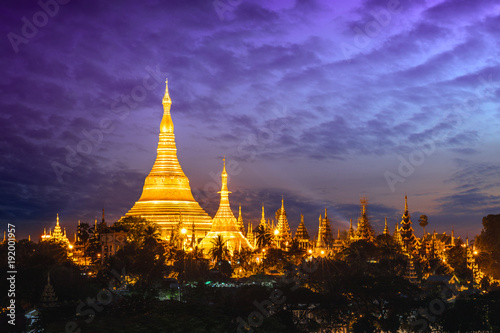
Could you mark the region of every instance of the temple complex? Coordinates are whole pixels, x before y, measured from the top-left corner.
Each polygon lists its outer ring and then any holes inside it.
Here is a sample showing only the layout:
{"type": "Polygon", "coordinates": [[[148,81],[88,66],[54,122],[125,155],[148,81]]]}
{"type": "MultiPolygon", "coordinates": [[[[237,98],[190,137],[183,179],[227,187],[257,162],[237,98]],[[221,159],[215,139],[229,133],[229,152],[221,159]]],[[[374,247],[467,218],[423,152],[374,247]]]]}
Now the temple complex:
{"type": "Polygon", "coordinates": [[[174,127],[171,117],[170,110],[172,102],[169,95],[167,82],[165,93],[162,103],[164,112],[160,127],[159,141],[156,160],[151,171],[145,180],[142,195],[125,216],[139,216],[157,224],[163,229],[162,235],[166,235],[180,223],[188,229],[194,224],[195,236],[198,241],[202,238],[211,230],[211,218],[201,207],[192,194],[188,179],[185,175],[178,161],[174,132],[174,127]]]}
{"type": "MultiPolygon", "coordinates": [[[[361,210],[355,228],[350,218],[349,228],[340,228],[335,216],[330,220],[327,209],[319,217],[317,233],[307,230],[302,213],[293,239],[290,226],[299,221],[290,220],[285,210],[283,196],[281,202],[281,206],[272,218],[266,218],[263,202],[260,224],[255,220],[255,230],[252,221],[243,221],[241,204],[238,208],[237,219],[231,209],[229,200],[228,177],[225,157],[223,161],[219,207],[213,219],[208,215],[193,197],[189,182],[178,161],[174,133],[174,128],[170,113],[171,103],[167,84],[163,101],[163,116],[161,121],[157,156],[151,171],[145,180],[142,195],[124,217],[140,217],[155,223],[162,229],[161,240],[169,243],[176,250],[193,251],[197,248],[203,250],[203,256],[207,257],[210,249],[214,246],[214,239],[221,237],[231,256],[242,250],[251,250],[254,264],[261,265],[268,249],[276,249],[284,253],[298,251],[310,256],[329,257],[334,256],[355,241],[375,242],[376,235],[371,225],[367,212],[368,201],[363,196],[360,201],[361,210]],[[333,232],[334,226],[338,229],[335,238],[333,232]]],[[[401,222],[396,222],[394,232],[390,233],[387,219],[385,217],[382,240],[389,242],[391,236],[397,246],[407,257],[408,261],[404,277],[413,282],[417,282],[415,266],[419,267],[425,260],[441,259],[441,265],[446,265],[446,252],[462,243],[459,238],[455,239],[453,229],[451,235],[425,232],[420,239],[415,236],[408,207],[408,199],[405,194],[405,203],[401,222]]],[[[106,225],[103,208],[101,224],[95,220],[93,228],[86,229],[92,239],[97,241],[99,250],[97,262],[104,263],[106,259],[114,255],[127,244],[127,232],[111,225],[106,225]]],[[[75,249],[68,255],[79,265],[92,265],[85,251],[85,241],[75,235],[75,249]]],[[[479,283],[484,276],[477,265],[474,248],[467,243],[462,245],[467,248],[467,265],[473,273],[475,283],[479,283]]],[[[56,226],[48,233],[44,230],[41,240],[53,240],[67,243],[69,248],[73,249],[59,223],[59,217],[57,213],[56,226]]],[[[49,280],[43,297],[49,303],[54,300],[53,291],[49,280]]],[[[347,227],[347,218],[341,222],[347,227]]]]}

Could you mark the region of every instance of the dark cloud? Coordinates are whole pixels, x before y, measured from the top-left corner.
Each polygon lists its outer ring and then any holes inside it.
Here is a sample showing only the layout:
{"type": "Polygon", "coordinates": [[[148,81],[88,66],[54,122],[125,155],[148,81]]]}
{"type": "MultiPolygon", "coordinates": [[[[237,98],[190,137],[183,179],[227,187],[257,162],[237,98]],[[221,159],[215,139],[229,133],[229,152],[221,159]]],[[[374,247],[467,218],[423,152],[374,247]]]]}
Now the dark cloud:
{"type": "MultiPolygon", "coordinates": [[[[328,206],[337,226],[344,226],[349,215],[356,219],[360,206],[336,205],[346,191],[355,199],[364,184],[354,183],[332,195],[330,202],[314,202],[301,194],[304,190],[291,181],[287,191],[266,175],[267,169],[258,163],[264,160],[280,171],[292,163],[306,160],[329,167],[342,165],[360,179],[380,179],[379,169],[389,168],[398,153],[410,153],[430,140],[453,157],[478,158],[449,179],[457,184],[456,193],[441,193],[441,207],[459,212],[468,197],[488,210],[495,207],[494,191],[499,187],[493,163],[482,157],[491,152],[485,141],[498,142],[497,122],[500,68],[498,60],[498,5],[492,1],[447,1],[434,5],[421,1],[401,1],[401,10],[391,14],[390,22],[360,46],[356,26],[366,33],[366,24],[375,20],[374,14],[386,9],[389,2],[376,0],[333,4],[326,1],[298,1],[288,4],[246,0],[230,6],[221,17],[211,1],[174,1],[162,2],[69,2],[15,52],[8,38],[2,38],[0,54],[6,65],[0,80],[0,183],[3,221],[22,221],[34,227],[53,220],[58,210],[66,220],[91,219],[104,205],[111,219],[124,214],[137,198],[155,153],[165,76],[169,76],[172,116],[187,160],[196,161],[199,175],[207,174],[203,166],[216,156],[233,154],[237,161],[256,164],[256,172],[263,177],[253,182],[251,190],[235,189],[232,199],[245,204],[244,215],[250,220],[259,218],[262,197],[276,211],[283,193],[295,227],[302,211],[309,226],[315,229],[319,213],[328,206]],[[104,119],[114,127],[86,154],[81,153],[59,184],[52,162],[67,165],[68,153],[87,139],[84,131],[99,130],[104,119]],[[343,44],[355,49],[351,55],[342,51],[343,44]],[[383,166],[364,168],[363,163],[383,166]]],[[[0,31],[5,37],[10,32],[22,35],[23,17],[30,19],[41,9],[36,2],[22,0],[2,5],[0,31]]],[[[370,207],[378,229],[384,215],[398,219],[389,196],[370,207]]],[[[323,183],[342,183],[343,176],[324,173],[323,183]]],[[[206,208],[213,216],[218,198],[209,198],[206,208]]],[[[304,173],[297,170],[283,178],[301,181],[304,173]]],[[[426,183],[418,171],[406,183],[426,183]]],[[[435,157],[425,163],[437,170],[444,167],[435,157]]],[[[466,211],[480,212],[469,206],[466,211]]]]}

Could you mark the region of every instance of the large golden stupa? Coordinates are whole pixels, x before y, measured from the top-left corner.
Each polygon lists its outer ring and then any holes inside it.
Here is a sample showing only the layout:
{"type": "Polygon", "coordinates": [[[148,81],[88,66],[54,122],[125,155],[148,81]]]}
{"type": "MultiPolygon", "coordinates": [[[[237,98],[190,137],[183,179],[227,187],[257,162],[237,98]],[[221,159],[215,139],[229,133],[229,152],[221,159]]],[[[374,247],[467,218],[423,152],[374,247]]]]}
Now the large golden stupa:
{"type": "Polygon", "coordinates": [[[159,225],[163,230],[163,234],[168,234],[169,230],[176,228],[180,223],[182,227],[191,231],[194,225],[195,236],[197,240],[204,237],[211,229],[211,219],[194,198],[191,191],[188,179],[185,175],[178,161],[174,132],[174,126],[170,115],[171,101],[168,90],[168,82],[167,80],[165,94],[162,101],[164,112],[160,127],[159,141],[157,151],[157,157],[150,174],[146,177],[142,194],[140,198],[125,216],[140,216],[159,225]]]}

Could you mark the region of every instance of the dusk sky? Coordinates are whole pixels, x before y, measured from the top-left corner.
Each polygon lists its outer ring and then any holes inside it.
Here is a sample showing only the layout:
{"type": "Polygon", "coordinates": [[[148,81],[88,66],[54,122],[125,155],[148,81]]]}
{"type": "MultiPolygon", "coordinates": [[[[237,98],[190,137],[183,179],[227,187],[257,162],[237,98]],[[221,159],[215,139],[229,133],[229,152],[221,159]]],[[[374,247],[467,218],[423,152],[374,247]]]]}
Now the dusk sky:
{"type": "Polygon", "coordinates": [[[0,219],[2,231],[8,222],[16,224],[18,237],[38,237],[45,228],[54,227],[57,212],[72,241],[78,220],[92,223],[105,207],[107,221],[112,223],[124,215],[141,196],[143,183],[155,160],[166,78],[168,78],[179,161],[201,206],[213,217],[218,206],[222,156],[232,163],[229,181],[231,207],[236,214],[241,203],[245,222],[259,223],[262,202],[270,218],[279,207],[283,195],[290,225],[295,233],[302,212],[311,237],[317,233],[318,218],[326,206],[335,230],[348,228],[350,218],[356,223],[360,211],[359,198],[366,194],[370,220],[376,232],[381,234],[386,216],[392,233],[403,212],[406,192],[416,235],[423,234],[417,220],[422,213],[429,216],[427,231],[450,232],[453,225],[457,236],[474,236],[482,230],[481,217],[500,213],[500,2],[479,0],[289,1],[220,0],[214,1],[74,1],[4,1],[0,8],[2,42],[0,51],[3,69],[0,79],[0,219]]]}

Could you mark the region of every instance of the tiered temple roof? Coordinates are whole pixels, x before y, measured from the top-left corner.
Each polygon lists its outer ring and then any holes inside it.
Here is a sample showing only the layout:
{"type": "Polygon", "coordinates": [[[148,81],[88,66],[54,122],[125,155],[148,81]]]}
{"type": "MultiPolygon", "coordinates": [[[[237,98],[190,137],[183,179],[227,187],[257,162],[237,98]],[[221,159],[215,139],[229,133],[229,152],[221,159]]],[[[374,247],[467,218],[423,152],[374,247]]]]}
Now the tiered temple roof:
{"type": "Polygon", "coordinates": [[[404,213],[402,217],[401,226],[399,230],[403,244],[407,252],[411,252],[416,249],[417,241],[416,237],[415,237],[410,215],[408,211],[408,206],[407,197],[405,194],[405,208],[404,213]]]}
{"type": "Polygon", "coordinates": [[[277,233],[277,240],[280,247],[287,247],[290,243],[292,239],[291,235],[291,231],[289,226],[287,217],[286,212],[284,206],[284,201],[282,197],[282,203],[281,207],[279,211],[277,229],[276,227],[277,233]]]}
{"type": "Polygon", "coordinates": [[[360,201],[361,205],[361,214],[359,218],[358,219],[358,225],[356,231],[355,238],[358,240],[364,240],[373,241],[374,237],[374,232],[369,222],[366,211],[367,202],[366,198],[362,197],[360,201]]]}

